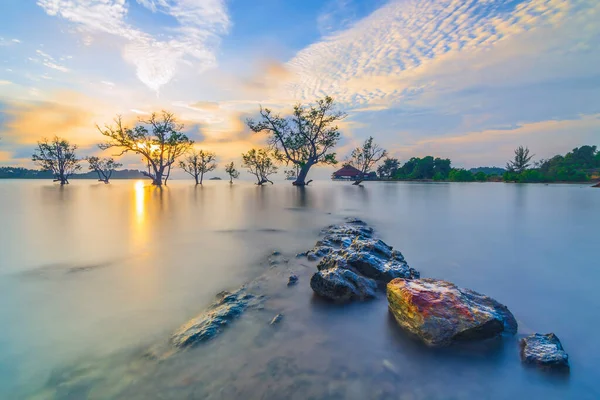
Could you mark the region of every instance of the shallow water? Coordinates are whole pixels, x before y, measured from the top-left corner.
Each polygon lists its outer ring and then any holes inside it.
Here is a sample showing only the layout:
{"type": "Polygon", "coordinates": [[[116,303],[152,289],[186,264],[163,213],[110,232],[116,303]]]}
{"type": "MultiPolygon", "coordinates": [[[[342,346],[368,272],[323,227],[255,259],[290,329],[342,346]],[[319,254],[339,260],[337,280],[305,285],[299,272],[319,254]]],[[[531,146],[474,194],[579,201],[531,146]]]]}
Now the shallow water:
{"type": "Polygon", "coordinates": [[[303,191],[284,182],[262,188],[243,182],[208,182],[200,188],[177,180],[161,191],[134,181],[116,181],[110,185],[78,180],[64,189],[43,181],[0,181],[0,327],[0,398],[140,398],[359,398],[443,399],[454,398],[599,398],[600,348],[596,335],[600,311],[598,254],[600,218],[600,190],[578,185],[371,183],[359,188],[344,183],[318,182],[303,191]],[[518,337],[458,348],[431,351],[405,335],[388,315],[384,296],[372,302],[343,306],[327,304],[313,297],[308,281],[316,266],[293,255],[313,247],[320,229],[347,216],[361,217],[372,225],[382,239],[397,248],[423,277],[443,278],[491,296],[509,307],[520,323],[518,337]],[[203,310],[220,290],[236,288],[245,283],[267,296],[263,309],[248,311],[217,339],[190,350],[148,358],[148,349],[159,348],[176,328],[203,310]],[[571,376],[554,376],[520,366],[517,338],[531,332],[556,332],[571,358],[571,376]],[[288,288],[284,285],[291,271],[299,275],[299,285],[288,288]],[[272,327],[269,322],[277,312],[285,315],[281,323],[272,327]],[[283,256],[269,257],[275,249],[283,256]]]}

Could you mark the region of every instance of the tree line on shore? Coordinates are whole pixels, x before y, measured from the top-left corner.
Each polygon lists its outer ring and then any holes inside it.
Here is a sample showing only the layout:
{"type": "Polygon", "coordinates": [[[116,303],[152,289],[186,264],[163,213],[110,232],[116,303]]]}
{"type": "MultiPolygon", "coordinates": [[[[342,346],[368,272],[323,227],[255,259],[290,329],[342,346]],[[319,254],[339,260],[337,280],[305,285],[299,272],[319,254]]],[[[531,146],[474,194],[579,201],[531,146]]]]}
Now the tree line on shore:
{"type": "MultiPolygon", "coordinates": [[[[373,137],[369,137],[361,146],[354,149],[343,163],[359,170],[352,180],[357,185],[375,175],[379,180],[422,180],[468,182],[472,181],[541,182],[568,181],[586,181],[596,176],[600,168],[600,154],[595,146],[581,146],[563,156],[558,155],[546,160],[540,160],[532,164],[533,155],[523,146],[516,149],[514,159],[508,162],[506,170],[494,167],[471,170],[451,167],[451,160],[431,156],[411,158],[401,165],[399,159],[388,157],[387,151],[375,143],[373,137]],[[371,171],[378,165],[377,173],[371,171]]],[[[306,179],[313,165],[336,165],[338,161],[334,150],[341,137],[337,123],[346,117],[345,113],[337,110],[333,99],[327,96],[309,105],[296,104],[290,116],[282,116],[260,106],[258,119],[247,119],[246,124],[252,132],[266,134],[268,145],[264,148],[253,148],[242,154],[241,167],[256,177],[256,184],[274,183],[268,178],[278,171],[280,165],[286,166],[285,174],[295,186],[307,186],[312,180],[306,179]]],[[[147,119],[140,118],[134,126],[127,126],[118,115],[112,125],[95,126],[106,140],[97,146],[102,150],[117,150],[116,158],[128,153],[141,156],[145,169],[141,173],[152,180],[153,186],[167,185],[172,169],[178,167],[192,177],[197,185],[201,185],[205,174],[217,168],[215,152],[194,148],[194,142],[183,132],[184,126],[169,112],[151,113],[147,119]]],[[[77,146],[62,138],[40,140],[32,156],[32,161],[61,184],[68,184],[71,176],[82,169],[81,162],[87,161],[89,170],[97,175],[99,181],[107,183],[122,164],[112,157],[88,157],[81,159],[76,156],[77,146]]],[[[235,164],[231,162],[224,168],[231,182],[240,176],[235,164]]]]}
{"type": "MultiPolygon", "coordinates": [[[[297,104],[291,116],[282,116],[267,108],[260,108],[258,120],[249,119],[245,122],[253,132],[267,134],[267,147],[249,150],[242,154],[242,167],[255,176],[257,185],[273,182],[268,178],[279,170],[278,163],[290,168],[285,174],[293,177],[293,186],[306,186],[312,181],[307,179],[310,167],[320,164],[331,165],[338,163],[334,150],[342,135],[336,123],[346,117],[345,113],[337,110],[333,99],[327,96],[309,105],[297,104]]],[[[172,113],[163,111],[159,113],[152,113],[149,118],[140,120],[132,127],[126,125],[120,116],[115,117],[113,125],[95,126],[106,141],[97,145],[102,150],[118,150],[117,157],[130,153],[141,156],[146,168],[141,173],[152,180],[153,185],[160,186],[167,184],[173,168],[178,167],[194,178],[196,184],[201,185],[205,174],[217,168],[215,152],[194,148],[194,142],[183,132],[184,126],[178,122],[172,113]]],[[[99,181],[108,183],[114,171],[123,165],[112,157],[88,157],[81,159],[76,156],[77,146],[62,138],[49,139],[40,140],[31,158],[43,171],[49,171],[57,183],[68,184],[71,176],[81,170],[81,161],[87,161],[89,170],[96,173],[99,181]]],[[[362,171],[354,183],[361,183],[370,169],[388,153],[374,143],[372,137],[365,141],[364,145],[353,150],[347,161],[362,171]]],[[[240,175],[233,161],[224,168],[231,182],[240,175]]]]}
{"type": "Polygon", "coordinates": [[[399,160],[395,158],[386,158],[377,170],[378,178],[384,180],[425,180],[463,182],[475,182],[498,181],[523,183],[564,182],[586,182],[600,175],[600,153],[595,146],[585,145],[574,149],[564,156],[557,155],[549,159],[543,159],[532,163],[532,156],[528,148],[521,146],[516,149],[514,158],[508,162],[505,169],[496,167],[482,167],[469,170],[451,167],[451,160],[427,156],[422,158],[414,157],[410,159],[401,166],[399,160]]]}

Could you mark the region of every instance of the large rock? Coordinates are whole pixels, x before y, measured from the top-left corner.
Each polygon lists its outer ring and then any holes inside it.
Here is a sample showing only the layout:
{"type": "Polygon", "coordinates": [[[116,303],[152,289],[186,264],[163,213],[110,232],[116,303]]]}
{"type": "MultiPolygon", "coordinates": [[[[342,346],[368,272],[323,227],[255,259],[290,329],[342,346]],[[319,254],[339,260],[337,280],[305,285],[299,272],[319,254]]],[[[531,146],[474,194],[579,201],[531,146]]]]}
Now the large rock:
{"type": "Polygon", "coordinates": [[[515,334],[517,330],[517,323],[514,317],[507,307],[488,297],[468,289],[460,288],[452,283],[446,281],[433,279],[422,279],[410,280],[399,278],[387,283],[387,296],[390,309],[399,325],[403,328],[419,337],[422,341],[431,346],[445,346],[457,341],[466,341],[490,338],[504,333],[515,334]]]}
{"type": "Polygon", "coordinates": [[[177,347],[188,347],[213,338],[235,319],[241,315],[255,298],[255,297],[241,289],[233,293],[222,292],[217,295],[217,301],[210,306],[209,309],[202,313],[179,328],[171,337],[171,342],[177,347]]]}
{"type": "Polygon", "coordinates": [[[344,224],[330,226],[323,231],[323,238],[317,242],[315,247],[305,254],[311,261],[323,257],[317,266],[319,271],[312,277],[310,284],[315,293],[322,297],[339,302],[355,300],[364,300],[374,297],[379,283],[386,283],[395,278],[404,278],[411,279],[419,277],[419,273],[407,264],[402,254],[381,240],[373,237],[373,229],[367,226],[363,221],[356,219],[350,219],[344,224]]]}
{"type": "Polygon", "coordinates": [[[536,365],[543,368],[564,370],[569,369],[568,355],[564,350],[560,341],[554,333],[544,334],[536,333],[520,340],[521,353],[521,358],[524,363],[536,365]]]}
{"type": "Polygon", "coordinates": [[[373,280],[363,277],[348,269],[336,268],[320,270],[312,276],[310,284],[313,291],[322,297],[338,302],[345,302],[355,300],[365,300],[375,297],[377,285],[373,280]]]}

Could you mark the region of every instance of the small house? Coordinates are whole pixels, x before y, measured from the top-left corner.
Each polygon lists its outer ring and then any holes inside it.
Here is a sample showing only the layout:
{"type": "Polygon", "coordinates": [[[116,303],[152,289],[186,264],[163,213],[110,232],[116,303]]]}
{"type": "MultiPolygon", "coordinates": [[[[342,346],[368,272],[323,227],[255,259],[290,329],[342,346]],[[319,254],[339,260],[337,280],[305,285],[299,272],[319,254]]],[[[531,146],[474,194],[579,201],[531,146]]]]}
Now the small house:
{"type": "Polygon", "coordinates": [[[362,175],[361,171],[354,167],[350,165],[345,165],[340,169],[332,174],[332,180],[358,180],[362,175]]]}

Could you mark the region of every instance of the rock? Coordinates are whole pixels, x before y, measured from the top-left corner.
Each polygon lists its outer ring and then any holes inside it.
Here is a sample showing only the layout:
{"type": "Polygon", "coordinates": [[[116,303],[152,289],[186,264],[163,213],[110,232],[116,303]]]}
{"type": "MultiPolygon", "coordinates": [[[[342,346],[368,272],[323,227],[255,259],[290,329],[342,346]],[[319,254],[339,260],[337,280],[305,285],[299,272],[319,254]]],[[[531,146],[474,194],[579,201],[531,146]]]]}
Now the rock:
{"type": "Polygon", "coordinates": [[[387,284],[387,297],[389,304],[389,308],[399,325],[403,328],[419,337],[422,341],[431,346],[444,346],[459,341],[468,341],[484,339],[494,337],[504,333],[515,334],[517,330],[517,323],[514,317],[507,307],[488,297],[468,289],[460,288],[452,283],[446,281],[433,279],[422,279],[410,280],[397,278],[387,284]]]}
{"type": "Polygon", "coordinates": [[[272,254],[272,256],[278,256],[282,254],[278,251],[273,251],[272,254]]]}
{"type": "Polygon", "coordinates": [[[296,275],[292,274],[291,276],[290,274],[288,281],[287,286],[291,286],[296,284],[298,281],[298,277],[296,275]]]}
{"type": "Polygon", "coordinates": [[[273,325],[279,323],[283,318],[283,314],[279,313],[281,314],[278,314],[271,320],[270,325],[273,325]]]}
{"type": "Polygon", "coordinates": [[[375,297],[377,285],[373,280],[363,277],[348,269],[336,268],[320,270],[311,277],[310,285],[314,292],[320,296],[338,302],[345,302],[353,300],[365,300],[375,297]]]}
{"type": "Polygon", "coordinates": [[[592,186],[594,188],[600,188],[600,182],[598,182],[598,183],[592,186]]]}
{"type": "Polygon", "coordinates": [[[181,348],[195,345],[201,342],[211,339],[220,333],[224,327],[230,324],[233,320],[237,318],[246,310],[254,296],[245,292],[241,289],[233,293],[225,291],[221,292],[217,295],[217,301],[210,306],[208,310],[199,315],[182,326],[171,336],[171,343],[177,347],[181,348]]]}
{"type": "Polygon", "coordinates": [[[374,297],[378,282],[386,283],[396,278],[403,278],[410,279],[419,278],[419,272],[408,266],[402,254],[381,240],[373,237],[374,233],[372,228],[368,227],[363,221],[356,219],[347,219],[346,223],[338,225],[331,225],[322,231],[323,238],[317,242],[314,248],[306,253],[307,258],[312,261],[322,258],[317,267],[319,271],[311,280],[311,286],[318,295],[336,301],[363,300],[374,297]],[[344,277],[348,277],[351,281],[343,283],[344,277]],[[333,281],[329,283],[323,282],[329,279],[333,281]],[[348,270],[349,274],[342,272],[348,270]]]}
{"type": "Polygon", "coordinates": [[[521,356],[523,363],[536,365],[543,368],[552,369],[564,370],[569,368],[568,354],[564,350],[559,339],[554,333],[544,334],[536,333],[520,340],[521,356]]]}

